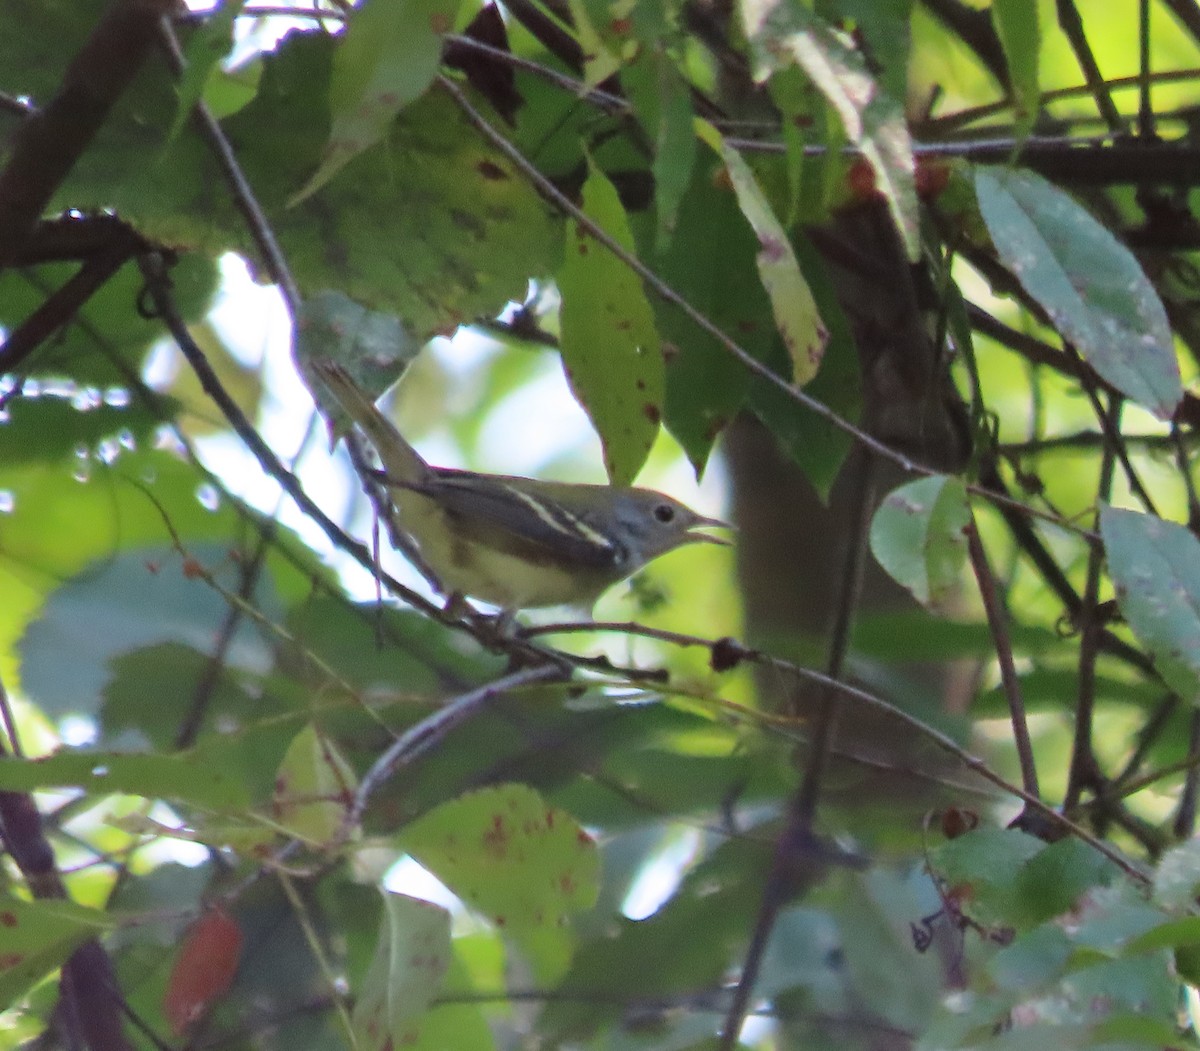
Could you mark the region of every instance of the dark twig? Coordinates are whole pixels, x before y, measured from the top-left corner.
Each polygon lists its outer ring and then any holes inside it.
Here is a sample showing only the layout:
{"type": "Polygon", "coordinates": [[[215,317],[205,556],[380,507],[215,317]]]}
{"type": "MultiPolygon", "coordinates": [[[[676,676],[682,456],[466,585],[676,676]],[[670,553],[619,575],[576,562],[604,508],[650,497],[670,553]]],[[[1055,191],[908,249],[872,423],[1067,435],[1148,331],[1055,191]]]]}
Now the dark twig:
{"type": "Polygon", "coordinates": [[[563,679],[569,675],[559,663],[548,662],[516,671],[454,698],[402,733],[376,760],[364,775],[356,790],[344,824],[347,833],[358,827],[371,796],[402,768],[439,743],[451,732],[500,695],[537,683],[563,679]]]}
{"type": "Polygon", "coordinates": [[[866,690],[832,678],[817,670],[804,667],[742,644],[733,638],[713,639],[650,627],[634,622],[582,622],[551,624],[525,630],[526,636],[599,631],[611,631],[657,639],[681,647],[703,647],[710,651],[712,661],[724,670],[743,662],[749,662],[841,692],[848,699],[885,714],[908,727],[1003,792],[1021,800],[1049,823],[1082,840],[1141,885],[1148,883],[1147,875],[1110,846],[1035,796],[1000,776],[984,761],[966,750],[948,735],[901,708],[866,690]]]}
{"type": "MultiPolygon", "coordinates": [[[[1124,399],[1119,393],[1110,393],[1108,410],[1102,403],[1086,371],[1081,378],[1081,383],[1090,401],[1106,440],[1106,449],[1110,450],[1120,464],[1132,494],[1137,498],[1147,513],[1159,517],[1155,503],[1140,478],[1130,459],[1120,429],[1120,417],[1124,399]]],[[[1076,349],[1068,344],[1072,355],[1078,357],[1076,349]]]]}
{"type": "Polygon", "coordinates": [[[1126,129],[1124,120],[1116,107],[1087,40],[1083,24],[1074,0],[1056,0],[1056,7],[1059,24],[1068,40],[1100,113],[1111,131],[1116,134],[1123,133],[1126,129]]]}
{"type": "MultiPolygon", "coordinates": [[[[731,1051],[736,1046],[773,929],[796,884],[798,873],[804,872],[823,853],[813,831],[820,792],[834,743],[843,694],[828,684],[817,691],[814,727],[803,777],[788,804],[783,830],[776,840],[770,869],[763,886],[762,896],[740,974],[723,1021],[719,1042],[720,1051],[731,1051]]],[[[866,560],[867,532],[874,507],[878,460],[867,452],[856,480],[856,491],[852,499],[856,513],[847,539],[846,562],[829,647],[826,676],[831,683],[840,680],[845,663],[866,560]]]]}
{"type": "Polygon", "coordinates": [[[1009,707],[1014,739],[1021,771],[1023,788],[1029,796],[1040,797],[1035,761],[1019,679],[1016,670],[1008,624],[1008,617],[975,522],[972,518],[965,529],[969,558],[979,587],[997,657],[1004,691],[1009,707]]]}
{"type": "Polygon", "coordinates": [[[112,277],[144,246],[144,242],[127,228],[122,228],[128,231],[124,236],[117,234],[104,251],[86,260],[78,271],[39,305],[35,311],[13,330],[0,348],[0,372],[16,372],[36,349],[74,318],[85,302],[112,277]]]}
{"type": "Polygon", "coordinates": [[[91,142],[113,106],[141,68],[154,43],[158,18],[173,9],[173,0],[120,0],[112,5],[73,58],[54,97],[44,107],[26,118],[13,136],[8,153],[8,161],[0,175],[0,270],[12,265],[64,179],[91,142]]]}
{"type": "MultiPolygon", "coordinates": [[[[64,1031],[68,1046],[95,1051],[129,1051],[131,1047],[123,1032],[111,963],[100,943],[92,939],[76,949],[64,964],[60,978],[60,1000],[55,1012],[55,1021],[64,1031]]],[[[53,848],[46,836],[42,818],[30,793],[0,790],[0,837],[35,899],[66,900],[67,892],[56,864],[53,848]]],[[[7,750],[0,744],[0,764],[7,760],[7,750]]]]}
{"type": "MultiPolygon", "coordinates": [[[[1093,746],[1092,735],[1095,698],[1095,666],[1099,645],[1100,623],[1098,609],[1103,550],[1099,545],[1091,545],[1089,552],[1085,589],[1077,619],[1081,635],[1075,726],[1072,755],[1063,807],[1068,810],[1077,805],[1084,789],[1100,790],[1103,784],[1093,746]]],[[[1116,450],[1111,442],[1106,442],[1103,450],[1097,492],[1099,501],[1106,501],[1110,498],[1116,460],[1116,450]]],[[[1115,398],[1109,401],[1115,417],[1120,401],[1115,398]]]]}
{"type": "MultiPolygon", "coordinates": [[[[242,605],[228,604],[215,641],[192,691],[191,697],[175,737],[175,748],[181,751],[191,747],[196,741],[224,670],[226,658],[243,618],[242,605]]],[[[258,536],[252,556],[239,565],[238,596],[249,604],[268,551],[275,538],[277,522],[272,518],[266,523],[267,529],[258,536]]]]}
{"type": "Polygon", "coordinates": [[[1150,142],[1156,138],[1155,116],[1151,96],[1151,23],[1150,0],[1139,0],[1139,79],[1138,134],[1143,141],[1150,142]]]}

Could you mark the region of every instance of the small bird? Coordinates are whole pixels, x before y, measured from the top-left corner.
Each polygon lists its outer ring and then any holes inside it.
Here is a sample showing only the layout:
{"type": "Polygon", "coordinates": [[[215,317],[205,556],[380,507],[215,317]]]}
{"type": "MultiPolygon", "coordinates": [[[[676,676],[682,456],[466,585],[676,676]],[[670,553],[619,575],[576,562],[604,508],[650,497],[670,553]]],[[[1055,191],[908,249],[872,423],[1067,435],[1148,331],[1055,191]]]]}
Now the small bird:
{"type": "Polygon", "coordinates": [[[659,556],[685,544],[703,542],[729,546],[727,540],[694,530],[711,527],[730,528],[724,521],[702,516],[663,493],[641,488],[554,482],[430,466],[337,363],[320,358],[308,364],[374,446],[396,511],[394,525],[414,542],[421,556],[449,596],[469,596],[510,612],[525,608],[566,605],[590,609],[603,592],[659,556]]]}

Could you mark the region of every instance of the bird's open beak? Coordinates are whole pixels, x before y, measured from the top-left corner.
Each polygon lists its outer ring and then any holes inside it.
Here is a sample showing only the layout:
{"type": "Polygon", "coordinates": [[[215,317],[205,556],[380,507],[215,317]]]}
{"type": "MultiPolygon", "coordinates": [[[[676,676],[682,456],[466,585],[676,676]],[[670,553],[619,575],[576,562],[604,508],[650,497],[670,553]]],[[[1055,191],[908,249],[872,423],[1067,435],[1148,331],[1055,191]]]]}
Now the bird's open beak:
{"type": "Polygon", "coordinates": [[[726,538],[699,532],[692,532],[696,529],[715,528],[733,530],[733,526],[722,520],[714,518],[698,517],[696,522],[690,526],[687,535],[689,541],[696,542],[706,542],[724,546],[732,546],[732,541],[726,538]]]}

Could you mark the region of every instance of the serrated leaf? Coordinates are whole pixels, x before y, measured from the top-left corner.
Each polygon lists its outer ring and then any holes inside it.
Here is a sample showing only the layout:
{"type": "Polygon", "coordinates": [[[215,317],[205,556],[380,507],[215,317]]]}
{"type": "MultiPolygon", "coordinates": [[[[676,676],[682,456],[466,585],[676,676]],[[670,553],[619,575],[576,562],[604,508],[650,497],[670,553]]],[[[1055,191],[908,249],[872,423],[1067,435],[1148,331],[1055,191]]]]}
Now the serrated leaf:
{"type": "MultiPolygon", "coordinates": [[[[564,262],[557,279],[562,301],[560,320],[562,365],[574,394],[588,414],[601,439],[609,478],[616,485],[629,485],[641,469],[659,432],[665,389],[664,362],[653,316],[639,277],[580,226],[568,223],[564,262]]],[[[593,167],[582,190],[583,211],[623,247],[633,251],[633,237],[615,188],[602,172],[593,167]]]]}
{"type": "Polygon", "coordinates": [[[1013,272],[1027,293],[1046,311],[1056,327],[1105,381],[1164,419],[1170,419],[1182,398],[1182,387],[1170,324],[1159,296],[1134,257],[1113,234],[1068,195],[1032,171],[980,167],[975,172],[975,188],[981,214],[1004,265],[1013,272]]]}
{"type": "Polygon", "coordinates": [[[1031,129],[1040,109],[1039,62],[1040,40],[1037,0],[993,0],[991,7],[992,20],[1001,44],[1008,69],[1016,111],[1016,127],[1019,138],[1031,129]]]}
{"type": "Polygon", "coordinates": [[[363,1051],[384,1051],[389,1048],[409,1046],[419,1032],[420,1020],[440,990],[452,955],[449,914],[437,905],[400,894],[385,892],[383,913],[374,956],[357,994],[352,1020],[359,1047],[363,1051]]]}
{"type": "Polygon", "coordinates": [[[292,203],[299,203],[320,188],[352,159],[385,136],[398,113],[427,90],[438,72],[445,34],[452,29],[461,0],[370,0],[355,8],[335,53],[329,96],[332,125],[324,155],[316,172],[292,203]]]}
{"type": "Polygon", "coordinates": [[[1137,638],[1153,653],[1156,667],[1168,685],[1189,703],[1200,704],[1200,543],[1185,527],[1159,518],[1103,505],[1100,514],[1100,528],[1119,607],[1137,638]]]}
{"type": "Polygon", "coordinates": [[[748,0],[743,6],[744,27],[754,53],[756,79],[764,81],[771,72],[795,62],[806,74],[838,114],[849,140],[858,147],[874,172],[876,185],[886,200],[911,261],[920,255],[919,215],[914,183],[914,162],[911,139],[901,102],[883,92],[872,76],[863,57],[846,38],[802,5],[781,0],[748,0]]]}
{"type": "Polygon", "coordinates": [[[705,122],[698,122],[699,135],[722,157],[742,211],[757,236],[760,247],[756,257],[756,263],[762,284],[770,299],[776,324],[791,362],[793,383],[802,387],[817,374],[829,335],[808,286],[801,272],[789,239],[746,162],[737,151],[728,146],[717,130],[705,122]]]}
{"type": "Polygon", "coordinates": [[[873,555],[884,569],[922,604],[935,609],[943,605],[956,590],[966,557],[965,530],[971,518],[965,487],[959,479],[947,476],[931,476],[902,486],[889,494],[876,512],[870,529],[870,544],[873,555]]]}

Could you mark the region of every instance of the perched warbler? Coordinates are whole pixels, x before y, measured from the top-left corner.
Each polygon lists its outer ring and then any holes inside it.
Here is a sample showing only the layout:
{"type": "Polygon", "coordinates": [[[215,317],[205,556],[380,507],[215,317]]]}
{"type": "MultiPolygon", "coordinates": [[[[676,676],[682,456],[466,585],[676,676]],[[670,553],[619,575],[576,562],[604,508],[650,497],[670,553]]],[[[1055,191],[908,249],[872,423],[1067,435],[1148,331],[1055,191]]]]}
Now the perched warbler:
{"type": "Polygon", "coordinates": [[[703,542],[727,545],[729,541],[693,530],[705,527],[728,527],[725,522],[700,515],[667,495],[641,488],[553,482],[430,466],[361,390],[339,364],[318,359],[309,364],[347,414],[371,442],[383,467],[383,483],[389,488],[396,513],[395,526],[411,539],[447,593],[474,597],[508,611],[541,606],[569,605],[590,609],[603,592],[659,556],[687,543],[703,542]]]}

